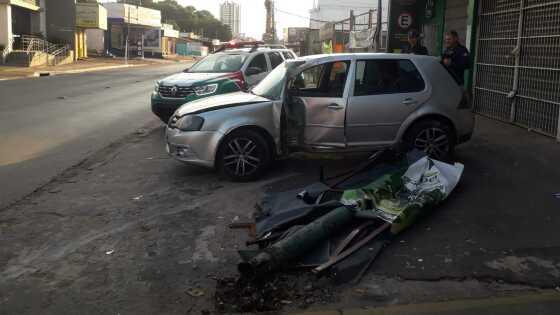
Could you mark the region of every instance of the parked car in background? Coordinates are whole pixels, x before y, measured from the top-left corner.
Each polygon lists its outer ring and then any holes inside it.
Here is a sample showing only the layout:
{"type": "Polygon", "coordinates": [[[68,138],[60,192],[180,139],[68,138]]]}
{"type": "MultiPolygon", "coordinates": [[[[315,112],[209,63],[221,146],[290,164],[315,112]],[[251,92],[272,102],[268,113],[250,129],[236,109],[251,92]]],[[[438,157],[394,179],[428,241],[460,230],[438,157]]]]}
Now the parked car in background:
{"type": "Polygon", "coordinates": [[[297,58],[291,50],[283,48],[278,48],[252,43],[250,48],[244,48],[246,43],[229,44],[225,49],[205,57],[183,72],[167,77],[156,82],[155,88],[151,96],[151,104],[152,112],[160,118],[166,124],[177,108],[184,104],[195,100],[213,95],[228,93],[248,89],[260,82],[266,75],[285,60],[297,58]]]}
{"type": "Polygon", "coordinates": [[[469,140],[473,132],[474,120],[470,100],[456,80],[436,58],[426,56],[364,53],[309,56],[287,62],[273,71],[253,89],[194,101],[180,107],[170,121],[166,131],[167,150],[172,157],[183,162],[217,168],[224,174],[235,180],[252,180],[262,175],[276,157],[298,151],[347,153],[374,150],[403,143],[424,151],[435,158],[444,160],[450,158],[455,146],[469,140]]]}

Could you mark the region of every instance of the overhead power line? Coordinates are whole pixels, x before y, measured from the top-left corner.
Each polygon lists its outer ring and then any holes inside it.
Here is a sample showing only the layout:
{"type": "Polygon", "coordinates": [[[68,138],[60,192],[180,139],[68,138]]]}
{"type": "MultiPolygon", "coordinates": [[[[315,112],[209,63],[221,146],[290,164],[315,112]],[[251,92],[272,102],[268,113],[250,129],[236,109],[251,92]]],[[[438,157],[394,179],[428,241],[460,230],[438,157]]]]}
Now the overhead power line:
{"type": "Polygon", "coordinates": [[[289,12],[276,8],[275,7],[275,11],[285,14],[297,17],[311,21],[323,23],[334,23],[334,21],[327,21],[315,19],[297,14],[295,13],[289,12]]]}

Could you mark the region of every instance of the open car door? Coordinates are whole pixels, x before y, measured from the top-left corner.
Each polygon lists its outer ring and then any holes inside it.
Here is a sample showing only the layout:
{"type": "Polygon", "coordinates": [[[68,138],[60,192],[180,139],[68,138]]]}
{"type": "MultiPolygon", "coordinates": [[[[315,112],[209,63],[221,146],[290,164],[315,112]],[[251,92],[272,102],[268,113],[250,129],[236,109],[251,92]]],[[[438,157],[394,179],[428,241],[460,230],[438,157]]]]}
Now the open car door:
{"type": "Polygon", "coordinates": [[[346,147],[345,130],[345,119],[348,95],[347,79],[351,63],[350,59],[320,64],[304,69],[293,78],[289,84],[287,102],[287,127],[288,145],[292,146],[296,145],[302,149],[317,150],[342,149],[346,147]]]}

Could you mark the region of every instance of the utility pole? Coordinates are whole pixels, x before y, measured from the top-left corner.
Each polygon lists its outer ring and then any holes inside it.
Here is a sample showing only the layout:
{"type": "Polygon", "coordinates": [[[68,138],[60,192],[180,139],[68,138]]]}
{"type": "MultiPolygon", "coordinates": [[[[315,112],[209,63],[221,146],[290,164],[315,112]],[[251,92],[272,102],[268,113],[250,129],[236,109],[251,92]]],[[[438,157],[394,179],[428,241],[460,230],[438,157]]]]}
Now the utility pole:
{"type": "Polygon", "coordinates": [[[383,30],[382,11],[382,0],[378,0],[377,17],[376,30],[375,35],[375,39],[374,39],[376,44],[375,47],[376,52],[379,52],[381,49],[381,38],[382,38],[381,34],[383,30]]]}
{"type": "MultiPolygon", "coordinates": [[[[128,15],[127,20],[127,32],[125,42],[125,64],[128,65],[129,42],[130,24],[130,8],[128,8],[127,11],[128,11],[127,14],[128,15]]],[[[124,4],[125,6],[127,5],[125,4],[124,4]]]]}

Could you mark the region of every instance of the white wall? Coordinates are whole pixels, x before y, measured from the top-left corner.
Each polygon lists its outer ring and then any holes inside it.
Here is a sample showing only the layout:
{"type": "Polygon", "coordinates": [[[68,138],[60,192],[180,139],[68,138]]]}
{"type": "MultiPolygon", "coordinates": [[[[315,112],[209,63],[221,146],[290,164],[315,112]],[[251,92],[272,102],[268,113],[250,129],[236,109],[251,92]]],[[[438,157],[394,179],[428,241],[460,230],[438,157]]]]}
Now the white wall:
{"type": "Polygon", "coordinates": [[[446,31],[455,30],[458,32],[460,39],[462,44],[465,44],[467,23],[468,15],[468,0],[448,0],[446,5],[445,24],[446,31]]]}
{"type": "Polygon", "coordinates": [[[105,49],[105,35],[103,30],[99,29],[87,29],[86,31],[87,45],[88,51],[95,51],[99,54],[100,54],[104,53],[105,49]]]}
{"type": "Polygon", "coordinates": [[[12,38],[12,29],[11,10],[11,6],[6,4],[0,4],[0,45],[7,47],[10,42],[12,38]]]}

